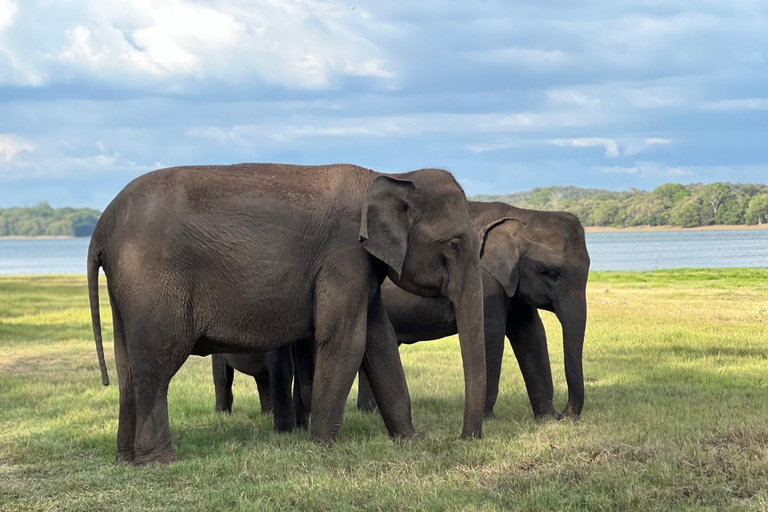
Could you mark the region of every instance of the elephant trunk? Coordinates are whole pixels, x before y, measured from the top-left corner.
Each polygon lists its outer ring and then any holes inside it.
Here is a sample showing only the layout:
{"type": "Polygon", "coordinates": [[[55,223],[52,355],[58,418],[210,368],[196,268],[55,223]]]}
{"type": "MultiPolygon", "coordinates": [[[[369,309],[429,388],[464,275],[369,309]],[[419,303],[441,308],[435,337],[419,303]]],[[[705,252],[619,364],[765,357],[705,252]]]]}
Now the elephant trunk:
{"type": "Polygon", "coordinates": [[[462,438],[481,438],[483,421],[486,390],[486,369],[484,339],[483,297],[482,284],[479,265],[475,264],[465,275],[462,282],[461,291],[448,295],[454,306],[463,364],[465,383],[465,403],[464,420],[462,438]]]}
{"type": "Polygon", "coordinates": [[[582,363],[582,356],[586,325],[587,313],[586,296],[582,290],[556,306],[555,312],[562,327],[564,351],[564,361],[568,393],[568,405],[562,414],[566,417],[579,418],[584,402],[584,383],[582,363]]]}

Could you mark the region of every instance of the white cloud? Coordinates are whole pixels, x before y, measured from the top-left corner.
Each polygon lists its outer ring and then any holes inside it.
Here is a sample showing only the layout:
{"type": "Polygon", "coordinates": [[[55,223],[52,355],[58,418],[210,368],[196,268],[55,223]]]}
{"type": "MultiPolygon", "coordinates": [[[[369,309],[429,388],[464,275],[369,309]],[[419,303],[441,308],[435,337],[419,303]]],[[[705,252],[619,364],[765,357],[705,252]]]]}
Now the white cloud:
{"type": "Polygon", "coordinates": [[[598,98],[593,98],[588,96],[573,89],[554,89],[546,91],[547,99],[552,103],[578,106],[583,107],[597,107],[602,101],[598,98]]]}
{"type": "Polygon", "coordinates": [[[563,147],[587,148],[594,147],[604,147],[606,157],[618,157],[621,153],[618,145],[616,141],[610,138],[594,137],[588,137],[584,138],[554,139],[548,141],[550,144],[563,147]]]}
{"type": "MultiPolygon", "coordinates": [[[[288,141],[304,137],[392,137],[419,136],[428,134],[487,133],[515,133],[536,132],[555,127],[571,126],[582,127],[597,123],[601,117],[568,111],[553,111],[537,113],[454,114],[444,113],[372,117],[315,117],[307,116],[292,124],[278,124],[274,123],[192,127],[185,131],[185,136],[209,139],[221,143],[232,142],[247,146],[257,145],[259,140],[288,141]]],[[[490,149],[480,145],[467,149],[477,152],[490,149]]]]}
{"type": "Polygon", "coordinates": [[[18,154],[22,152],[30,152],[35,150],[34,146],[30,143],[12,134],[4,134],[0,133],[0,154],[5,162],[11,162],[16,156],[18,154]]]}
{"type": "Polygon", "coordinates": [[[653,138],[635,139],[630,139],[623,143],[624,147],[623,156],[629,156],[638,154],[652,150],[659,146],[667,146],[673,144],[673,140],[668,138],[652,137],[653,138]]]}
{"type": "Polygon", "coordinates": [[[663,162],[654,162],[640,161],[631,166],[619,166],[597,167],[600,172],[611,174],[623,174],[647,178],[652,177],[668,179],[694,175],[694,167],[687,167],[670,166],[663,162]]]}
{"type": "Polygon", "coordinates": [[[645,138],[644,140],[645,144],[649,145],[668,145],[674,142],[670,139],[664,138],[645,138]]]}
{"type": "Polygon", "coordinates": [[[13,0],[0,0],[0,33],[12,25],[14,20],[15,15],[17,11],[17,6],[13,0]]]}
{"type": "Polygon", "coordinates": [[[701,106],[701,109],[715,111],[731,111],[735,112],[750,111],[757,111],[768,110],[768,98],[750,98],[748,99],[734,99],[722,100],[705,103],[701,106]]]}
{"type": "Polygon", "coordinates": [[[562,147],[586,148],[599,147],[604,148],[606,157],[611,158],[634,155],[651,150],[655,146],[663,146],[672,144],[674,140],[666,138],[650,138],[636,139],[632,138],[624,139],[617,139],[601,137],[585,137],[583,138],[563,138],[547,140],[546,143],[562,147]]]}
{"type": "Polygon", "coordinates": [[[542,67],[555,65],[563,63],[567,58],[567,54],[559,49],[551,50],[547,50],[532,48],[526,48],[511,47],[483,52],[476,52],[469,54],[473,59],[482,62],[498,64],[521,64],[536,67],[542,67]]]}
{"type": "MultiPolygon", "coordinates": [[[[27,27],[18,39],[10,40],[5,49],[15,73],[4,73],[0,61],[0,83],[19,85],[33,83],[37,85],[88,78],[116,85],[160,85],[171,91],[193,88],[197,79],[257,86],[259,82],[299,89],[323,89],[332,87],[335,79],[341,76],[369,77],[384,81],[392,81],[397,75],[384,53],[368,38],[377,28],[362,9],[351,10],[335,2],[325,3],[306,0],[211,2],[203,3],[190,0],[168,0],[161,2],[150,0],[73,0],[66,14],[54,7],[37,5],[40,0],[30,0],[20,8],[40,14],[36,26],[45,27],[46,34],[34,34],[35,28],[27,27]],[[36,38],[36,47],[30,50],[26,44],[30,37],[36,38]]],[[[9,1],[0,0],[0,7],[9,1]]]]}
{"type": "Polygon", "coordinates": [[[480,143],[478,144],[472,144],[464,146],[468,151],[475,153],[482,153],[484,152],[502,150],[511,148],[513,145],[509,143],[480,143]]]}
{"type": "Polygon", "coordinates": [[[682,100],[678,91],[671,88],[665,88],[651,87],[649,88],[640,88],[627,91],[627,98],[631,106],[637,109],[657,109],[673,107],[680,105],[682,100]]]}

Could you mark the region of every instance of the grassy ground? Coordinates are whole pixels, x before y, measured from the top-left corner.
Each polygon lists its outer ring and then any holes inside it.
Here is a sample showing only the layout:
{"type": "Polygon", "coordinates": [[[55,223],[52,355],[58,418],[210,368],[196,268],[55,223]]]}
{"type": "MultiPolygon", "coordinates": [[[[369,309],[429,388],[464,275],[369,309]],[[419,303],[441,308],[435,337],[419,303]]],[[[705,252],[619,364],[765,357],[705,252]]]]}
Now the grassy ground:
{"type": "MultiPolygon", "coordinates": [[[[455,338],[403,348],[402,352],[413,400],[414,422],[422,437],[418,442],[391,442],[379,417],[355,412],[351,396],[336,447],[326,448],[313,444],[306,433],[278,435],[271,432],[271,418],[259,416],[254,383],[241,375],[236,380],[234,416],[215,415],[209,359],[192,357],[172,382],[170,394],[172,435],[182,461],[166,467],[134,468],[114,463],[118,402],[117,386],[101,387],[90,328],[84,277],[0,277],[0,510],[448,510],[649,510],[700,509],[768,510],[768,269],[764,270],[691,270],[636,273],[594,273],[589,284],[590,319],[585,350],[587,401],[581,422],[534,422],[511,350],[506,353],[496,420],[487,423],[483,441],[459,441],[463,396],[460,358],[455,338]]],[[[558,408],[566,401],[560,337],[554,317],[546,314],[558,408]]],[[[110,342],[106,345],[111,378],[117,381],[110,342]]],[[[109,308],[102,308],[105,325],[109,325],[109,308]]]]}

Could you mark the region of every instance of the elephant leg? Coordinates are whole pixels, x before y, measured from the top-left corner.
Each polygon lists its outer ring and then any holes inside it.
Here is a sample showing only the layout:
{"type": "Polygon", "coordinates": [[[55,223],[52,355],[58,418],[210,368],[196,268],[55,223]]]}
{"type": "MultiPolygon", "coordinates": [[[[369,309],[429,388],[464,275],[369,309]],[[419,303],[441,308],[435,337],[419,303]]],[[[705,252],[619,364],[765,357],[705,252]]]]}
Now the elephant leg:
{"type": "Polygon", "coordinates": [[[416,433],[412,423],[411,404],[404,371],[401,361],[395,331],[387,316],[381,297],[380,289],[369,306],[365,353],[362,363],[363,371],[367,376],[375,399],[385,424],[391,436],[409,438],[415,437],[416,433]]]}
{"type": "Polygon", "coordinates": [[[119,311],[114,305],[115,301],[111,299],[113,315],[115,360],[118,374],[119,392],[119,416],[117,438],[117,461],[133,463],[135,454],[134,449],[136,426],[136,413],[135,394],[130,363],[128,359],[124,330],[119,311]]]}
{"type": "Polygon", "coordinates": [[[516,356],[526,386],[533,412],[536,418],[541,418],[551,416],[556,417],[557,413],[553,404],[554,391],[545,330],[537,308],[521,303],[516,303],[509,310],[507,321],[507,336],[516,356]]]}
{"type": "Polygon", "coordinates": [[[153,328],[148,321],[144,326],[128,335],[129,357],[133,380],[136,410],[136,424],[134,465],[142,465],[152,463],[166,463],[178,460],[171,441],[168,412],[167,392],[171,379],[187,359],[193,343],[186,343],[181,339],[162,335],[166,332],[182,333],[181,329],[170,329],[166,330],[153,328]],[[170,342],[164,341],[170,338],[170,342]]]}
{"type": "Polygon", "coordinates": [[[292,352],[292,346],[288,344],[272,350],[268,353],[269,377],[274,418],[274,429],[279,432],[290,432],[296,428],[296,418],[292,393],[292,387],[294,372],[294,364],[292,352]]]}
{"type": "MultiPolygon", "coordinates": [[[[317,302],[315,332],[317,349],[311,402],[312,412],[310,430],[313,440],[330,445],[334,442],[343,417],[346,401],[365,350],[366,330],[366,308],[365,301],[355,294],[350,293],[348,302],[343,304],[335,303],[330,299],[317,302]]],[[[346,295],[336,289],[326,290],[318,289],[317,294],[324,297],[346,295]]]]}
{"type": "Polygon", "coordinates": [[[294,380],[293,395],[293,401],[296,419],[296,427],[306,431],[309,427],[310,417],[310,413],[303,400],[302,401],[300,386],[298,382],[294,380]]]}
{"type": "Polygon", "coordinates": [[[506,312],[501,313],[490,318],[486,315],[485,334],[486,372],[487,377],[485,409],[484,412],[486,420],[494,417],[494,408],[498,397],[500,377],[502,365],[503,357],[506,328],[506,312]]]}
{"type": "Polygon", "coordinates": [[[357,408],[359,411],[372,413],[377,410],[378,406],[374,397],[373,392],[365,371],[361,368],[358,373],[358,389],[357,408]]]}
{"type": "Polygon", "coordinates": [[[253,379],[255,380],[259,397],[261,414],[267,415],[273,412],[272,386],[270,380],[270,373],[268,365],[262,370],[257,372],[253,379]]]}
{"type": "Polygon", "coordinates": [[[215,392],[215,410],[218,412],[232,413],[233,395],[232,388],[234,377],[234,368],[227,363],[226,358],[223,354],[214,354],[211,356],[212,362],[212,369],[215,392]]]}
{"type": "Polygon", "coordinates": [[[293,351],[295,367],[294,388],[294,406],[296,413],[297,426],[303,429],[307,429],[309,425],[311,409],[311,399],[314,368],[314,340],[302,340],[294,343],[293,347],[293,351]]]}

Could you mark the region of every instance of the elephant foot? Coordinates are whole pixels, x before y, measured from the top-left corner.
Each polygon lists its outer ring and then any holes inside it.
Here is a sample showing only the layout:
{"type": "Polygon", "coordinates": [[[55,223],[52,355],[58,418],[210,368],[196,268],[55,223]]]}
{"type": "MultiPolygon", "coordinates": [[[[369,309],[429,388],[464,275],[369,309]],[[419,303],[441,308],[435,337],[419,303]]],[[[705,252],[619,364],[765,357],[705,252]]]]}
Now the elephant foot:
{"type": "Polygon", "coordinates": [[[296,425],[292,424],[275,424],[274,426],[274,430],[278,433],[289,433],[293,432],[296,428],[296,425]]]}
{"type": "Polygon", "coordinates": [[[317,435],[313,434],[312,437],[313,442],[323,446],[330,447],[334,445],[336,441],[335,435],[331,436],[332,435],[317,435]]]}
{"type": "Polygon", "coordinates": [[[169,464],[180,460],[172,446],[171,445],[158,449],[140,450],[136,450],[135,456],[132,462],[136,466],[144,466],[152,464],[169,464]]]}
{"type": "Polygon", "coordinates": [[[557,415],[557,420],[560,421],[570,420],[575,422],[580,420],[580,415],[576,413],[571,412],[567,409],[557,415]]]}
{"type": "Polygon", "coordinates": [[[484,416],[485,419],[488,420],[493,420],[498,418],[493,410],[487,410],[489,411],[485,411],[484,416]]]}
{"type": "Polygon", "coordinates": [[[553,407],[540,411],[534,411],[534,416],[537,421],[561,420],[563,418],[562,414],[558,413],[553,407]]]}
{"type": "Polygon", "coordinates": [[[375,402],[371,403],[372,402],[367,402],[365,403],[360,403],[357,407],[358,411],[366,413],[372,413],[377,412],[378,408],[375,402]]]}
{"type": "Polygon", "coordinates": [[[414,431],[404,433],[397,433],[390,436],[397,441],[416,441],[420,440],[419,434],[414,431]]]}
{"type": "Polygon", "coordinates": [[[221,406],[217,405],[215,408],[215,412],[225,414],[232,414],[232,410],[231,406],[227,407],[225,406],[221,406]]]}
{"type": "Polygon", "coordinates": [[[483,435],[481,430],[477,431],[463,431],[461,435],[461,439],[465,440],[469,440],[482,439],[483,435]]]}
{"type": "Polygon", "coordinates": [[[119,464],[134,464],[135,455],[132,450],[119,450],[116,456],[116,462],[119,464]]]}

